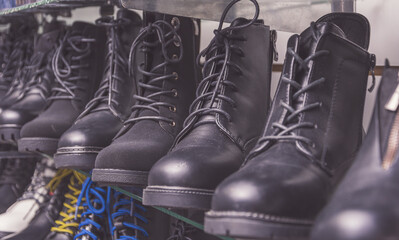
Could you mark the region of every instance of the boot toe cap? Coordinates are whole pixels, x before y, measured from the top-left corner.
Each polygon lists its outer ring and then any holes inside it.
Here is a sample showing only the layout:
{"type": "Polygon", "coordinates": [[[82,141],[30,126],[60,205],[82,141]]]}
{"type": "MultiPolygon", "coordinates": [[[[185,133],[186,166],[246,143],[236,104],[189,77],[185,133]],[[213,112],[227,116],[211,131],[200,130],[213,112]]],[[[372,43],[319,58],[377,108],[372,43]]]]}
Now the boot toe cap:
{"type": "Polygon", "coordinates": [[[309,221],[315,218],[320,209],[324,206],[327,198],[327,193],[326,188],[322,181],[315,174],[310,171],[293,166],[288,165],[282,166],[278,164],[269,164],[265,164],[252,166],[244,168],[225,179],[216,189],[212,202],[212,210],[217,211],[230,211],[260,213],[273,216],[309,221]],[[280,170],[284,168],[283,172],[280,170]]]}
{"type": "Polygon", "coordinates": [[[215,148],[204,148],[198,147],[194,148],[188,147],[190,148],[184,148],[171,152],[157,162],[151,170],[149,176],[149,185],[173,186],[214,190],[220,182],[230,174],[237,170],[242,162],[242,157],[240,153],[228,153],[220,151],[215,148]]]}
{"type": "Polygon", "coordinates": [[[317,222],[312,232],[311,239],[314,240],[338,240],[336,239],[345,240],[373,240],[377,239],[381,240],[396,239],[399,233],[397,224],[398,220],[391,214],[383,214],[365,210],[353,209],[340,210],[332,216],[317,222]]]}
{"type": "Polygon", "coordinates": [[[0,115],[0,125],[15,125],[20,127],[21,126],[27,122],[31,120],[36,116],[26,111],[10,109],[5,109],[7,110],[3,110],[0,115]]]}

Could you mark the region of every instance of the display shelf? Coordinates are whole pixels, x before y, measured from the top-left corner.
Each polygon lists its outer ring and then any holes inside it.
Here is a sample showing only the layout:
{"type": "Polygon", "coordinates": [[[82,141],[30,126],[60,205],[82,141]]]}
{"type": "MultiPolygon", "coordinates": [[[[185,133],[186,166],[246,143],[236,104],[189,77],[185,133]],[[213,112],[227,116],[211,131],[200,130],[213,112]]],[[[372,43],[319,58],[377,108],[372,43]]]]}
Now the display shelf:
{"type": "MultiPolygon", "coordinates": [[[[258,0],[260,7],[260,14],[259,18],[264,20],[266,25],[270,25],[273,29],[290,32],[298,32],[308,27],[309,23],[323,15],[332,11],[354,11],[354,0],[262,0],[258,0]]],[[[224,9],[231,0],[167,0],[121,0],[123,7],[140,10],[158,12],[182,16],[202,19],[206,20],[219,21],[220,16],[224,9]]],[[[226,21],[229,22],[238,17],[243,17],[252,18],[254,11],[254,7],[250,1],[242,1],[234,6],[226,17],[226,21]]]]}
{"type": "MultiPolygon", "coordinates": [[[[182,221],[195,227],[201,230],[205,229],[204,228],[203,225],[199,223],[181,215],[173,211],[166,208],[158,207],[152,207],[164,213],[182,221]]],[[[124,194],[138,201],[142,202],[142,197],[132,193],[123,188],[115,186],[110,186],[111,188],[124,194]]],[[[221,236],[216,236],[219,238],[223,240],[234,240],[233,238],[221,236]]],[[[91,177],[91,175],[85,171],[77,170],[79,172],[89,177],[91,177]]]]}
{"type": "MultiPolygon", "coordinates": [[[[105,4],[110,1],[104,0],[39,0],[39,1],[11,8],[5,9],[0,10],[0,16],[6,16],[18,13],[25,12],[32,12],[32,11],[36,12],[57,11],[65,9],[71,9],[90,6],[97,6],[105,4]]],[[[118,2],[120,1],[115,1],[118,2]]]]}

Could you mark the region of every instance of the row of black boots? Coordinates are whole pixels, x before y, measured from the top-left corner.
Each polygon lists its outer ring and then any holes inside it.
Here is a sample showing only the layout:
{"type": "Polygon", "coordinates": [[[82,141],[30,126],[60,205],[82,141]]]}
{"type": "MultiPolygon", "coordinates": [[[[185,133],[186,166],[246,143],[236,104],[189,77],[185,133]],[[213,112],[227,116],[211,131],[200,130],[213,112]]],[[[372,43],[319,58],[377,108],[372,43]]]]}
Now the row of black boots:
{"type": "MultiPolygon", "coordinates": [[[[76,177],[79,173],[70,171],[71,179],[78,178],[82,186],[69,210],[77,218],[81,209],[81,220],[69,234],[77,239],[96,236],[102,240],[115,233],[114,239],[162,239],[141,226],[140,209],[146,209],[140,203],[104,185],[118,186],[140,195],[143,188],[143,205],[200,211],[198,215],[205,211],[205,231],[212,234],[251,239],[335,239],[346,240],[397,239],[399,215],[395,210],[395,165],[397,156],[399,123],[396,113],[399,102],[397,86],[397,71],[387,67],[380,87],[372,123],[364,144],[363,111],[370,70],[374,78],[368,90],[374,89],[375,55],[368,53],[371,26],[364,16],[354,13],[330,13],[313,22],[299,35],[295,34],[288,41],[282,74],[273,101],[270,97],[271,65],[276,56],[276,33],[258,19],[260,5],[253,0],[255,11],[253,19],[236,18],[228,27],[223,28],[224,17],[239,0],[234,0],[225,9],[214,37],[203,51],[199,53],[200,20],[144,11],[143,20],[133,11],[120,10],[116,17],[102,17],[93,24],[76,22],[70,27],[55,20],[45,25],[44,31],[35,43],[30,59],[12,80],[3,99],[16,99],[2,108],[0,116],[0,139],[5,144],[17,145],[20,152],[35,152],[54,157],[55,167],[63,169],[77,169],[92,173],[91,178],[76,177]],[[123,213],[135,218],[134,223],[114,221],[123,213]]],[[[216,238],[177,222],[175,228],[189,228],[188,232],[196,232],[200,240],[216,238]]],[[[54,231],[66,228],[70,215],[64,214],[54,231]]],[[[183,230],[176,230],[176,240],[184,237],[183,230]]],[[[158,224],[156,234],[164,225],[158,224]]]]}

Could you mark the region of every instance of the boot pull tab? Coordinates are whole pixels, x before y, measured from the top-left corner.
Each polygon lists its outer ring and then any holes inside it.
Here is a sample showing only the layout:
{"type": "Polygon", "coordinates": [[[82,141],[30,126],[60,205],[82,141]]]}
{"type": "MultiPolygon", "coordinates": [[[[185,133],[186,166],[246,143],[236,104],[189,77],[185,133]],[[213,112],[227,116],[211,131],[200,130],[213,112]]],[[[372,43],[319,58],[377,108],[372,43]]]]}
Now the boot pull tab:
{"type": "Polygon", "coordinates": [[[275,30],[271,30],[271,37],[273,52],[273,57],[274,61],[278,61],[279,56],[276,45],[277,39],[277,31],[275,30]]]}
{"type": "Polygon", "coordinates": [[[372,76],[372,84],[368,90],[370,92],[372,92],[375,87],[376,78],[375,77],[375,70],[376,62],[376,58],[375,54],[371,54],[370,57],[370,69],[372,76]]]}
{"type": "MultiPolygon", "coordinates": [[[[396,112],[398,108],[399,104],[399,82],[394,92],[387,103],[384,105],[385,109],[389,111],[396,112]]],[[[398,75],[398,82],[399,80],[399,73],[398,75]]]]}

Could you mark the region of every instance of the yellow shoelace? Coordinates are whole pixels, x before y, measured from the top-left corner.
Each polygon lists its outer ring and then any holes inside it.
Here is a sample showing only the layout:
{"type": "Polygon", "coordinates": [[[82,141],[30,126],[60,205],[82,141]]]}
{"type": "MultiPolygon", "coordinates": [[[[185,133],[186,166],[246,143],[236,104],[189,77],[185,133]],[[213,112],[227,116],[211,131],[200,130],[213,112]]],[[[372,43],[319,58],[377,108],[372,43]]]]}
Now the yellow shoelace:
{"type": "Polygon", "coordinates": [[[78,172],[74,171],[71,177],[70,182],[68,185],[69,191],[64,195],[66,199],[63,205],[64,206],[63,211],[60,212],[61,220],[55,220],[57,227],[52,227],[50,231],[62,233],[66,233],[74,235],[74,231],[70,228],[78,228],[79,224],[79,220],[81,217],[80,211],[81,213],[83,210],[83,206],[79,206],[78,213],[75,218],[76,205],[78,198],[80,194],[82,185],[86,178],[86,176],[78,172]]]}

